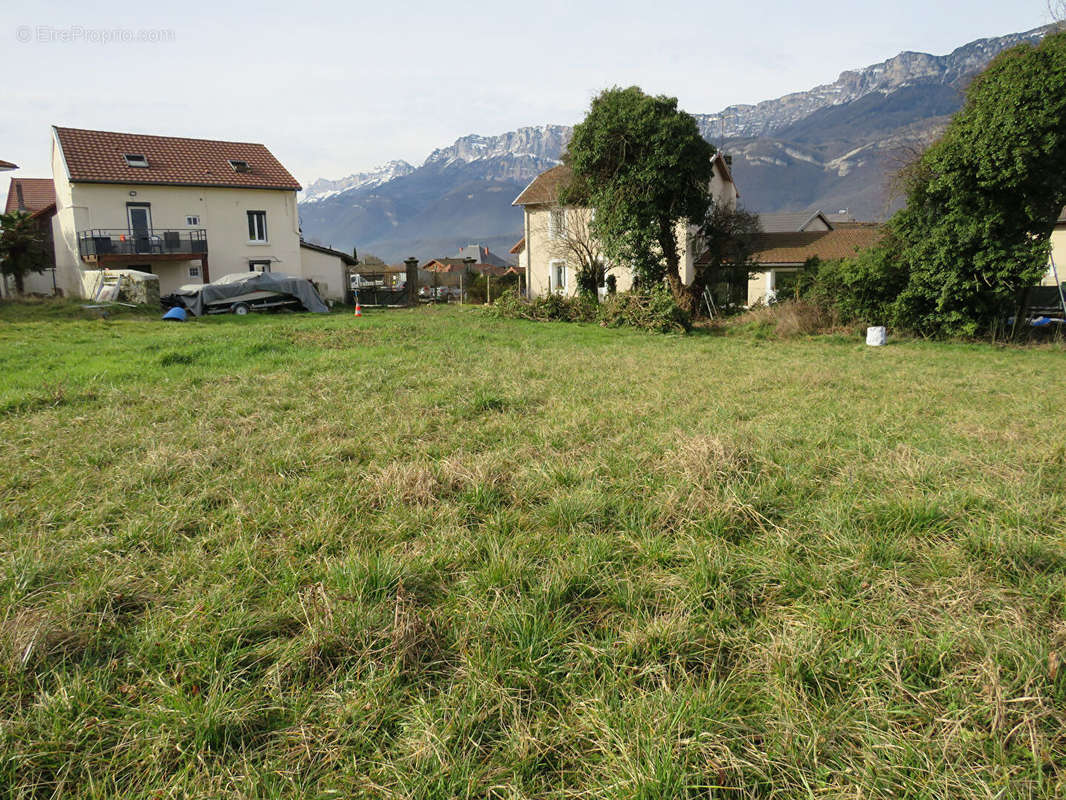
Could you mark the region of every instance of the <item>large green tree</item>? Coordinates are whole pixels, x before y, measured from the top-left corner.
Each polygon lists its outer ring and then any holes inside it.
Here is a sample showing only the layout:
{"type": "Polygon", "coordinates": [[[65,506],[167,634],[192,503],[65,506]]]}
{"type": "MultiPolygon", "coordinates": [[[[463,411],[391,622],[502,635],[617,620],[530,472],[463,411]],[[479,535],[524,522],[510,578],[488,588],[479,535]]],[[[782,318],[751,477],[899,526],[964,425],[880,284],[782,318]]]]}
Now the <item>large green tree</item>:
{"type": "Polygon", "coordinates": [[[682,223],[702,223],[711,203],[709,188],[715,149],[701,137],[695,118],[678,109],[676,98],[647,95],[637,87],[615,88],[603,91],[593,100],[586,118],[576,126],[563,160],[572,171],[572,181],[562,194],[563,203],[590,205],[596,211],[591,227],[610,263],[631,265],[638,282],[649,285],[666,279],[678,300],[689,305],[680,275],[680,245],[678,233],[682,223]]]}
{"type": "Polygon", "coordinates": [[[25,276],[32,272],[41,273],[49,267],[46,243],[36,219],[22,211],[14,211],[0,215],[0,271],[5,276],[14,276],[17,293],[23,294],[25,276]]]}
{"type": "Polygon", "coordinates": [[[1049,238],[1057,217],[1066,202],[1066,33],[1055,33],[1036,46],[1026,44],[1001,53],[970,85],[963,108],[953,117],[942,137],[923,154],[906,176],[907,204],[889,223],[889,234],[875,259],[904,276],[901,290],[887,308],[893,322],[930,335],[972,335],[988,331],[1017,307],[1027,288],[1039,281],[1048,263],[1049,238]]]}

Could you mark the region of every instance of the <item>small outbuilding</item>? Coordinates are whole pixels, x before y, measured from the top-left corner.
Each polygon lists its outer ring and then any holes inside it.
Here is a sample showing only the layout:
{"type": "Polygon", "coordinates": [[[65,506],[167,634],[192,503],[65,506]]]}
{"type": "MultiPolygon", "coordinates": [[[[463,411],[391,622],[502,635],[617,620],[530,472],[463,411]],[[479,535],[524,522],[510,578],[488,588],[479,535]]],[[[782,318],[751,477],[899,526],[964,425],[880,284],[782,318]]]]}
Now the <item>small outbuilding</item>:
{"type": "Polygon", "coordinates": [[[300,240],[300,276],[314,283],[320,295],[327,300],[344,301],[347,297],[350,290],[350,275],[357,262],[353,255],[324,246],[300,240]]]}

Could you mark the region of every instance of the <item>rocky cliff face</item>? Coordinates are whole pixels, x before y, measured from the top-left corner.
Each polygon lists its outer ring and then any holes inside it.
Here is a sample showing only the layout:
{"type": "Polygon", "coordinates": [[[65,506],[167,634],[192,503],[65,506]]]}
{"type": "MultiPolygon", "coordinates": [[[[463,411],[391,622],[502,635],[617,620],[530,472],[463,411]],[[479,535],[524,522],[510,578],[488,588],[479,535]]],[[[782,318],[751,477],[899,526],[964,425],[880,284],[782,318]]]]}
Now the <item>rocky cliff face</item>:
{"type": "Polygon", "coordinates": [[[888,94],[914,83],[938,83],[960,89],[969,77],[983,69],[994,56],[1006,48],[1022,43],[1038,41],[1048,31],[1046,27],[1026,32],[972,42],[943,57],[914,52],[904,52],[886,61],[855,71],[844,71],[835,82],[753,105],[735,105],[715,114],[696,115],[703,134],[712,141],[741,137],[770,136],[796,123],[805,117],[824,108],[851,103],[875,92],[888,94]]]}
{"type": "Polygon", "coordinates": [[[517,161],[550,161],[556,163],[570,136],[571,130],[568,126],[554,125],[542,125],[522,128],[496,136],[484,136],[472,135],[460,138],[451,146],[434,150],[425,160],[423,167],[444,167],[459,161],[469,163],[477,161],[489,161],[503,157],[511,158],[517,161]]]}

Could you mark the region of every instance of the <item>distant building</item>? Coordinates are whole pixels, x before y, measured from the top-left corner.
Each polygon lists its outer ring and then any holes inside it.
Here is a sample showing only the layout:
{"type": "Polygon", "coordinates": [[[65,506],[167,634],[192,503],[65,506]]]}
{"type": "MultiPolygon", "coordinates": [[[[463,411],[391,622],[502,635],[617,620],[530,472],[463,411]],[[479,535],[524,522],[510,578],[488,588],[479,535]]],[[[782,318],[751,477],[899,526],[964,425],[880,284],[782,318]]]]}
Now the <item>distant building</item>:
{"type": "Polygon", "coordinates": [[[478,244],[471,244],[460,249],[458,259],[472,258],[476,264],[486,264],[494,266],[507,267],[511,263],[490,251],[488,248],[478,244]]]}
{"type": "MultiPolygon", "coordinates": [[[[41,237],[44,241],[48,257],[48,271],[41,273],[31,273],[25,276],[23,283],[25,292],[32,294],[52,294],[55,289],[55,252],[53,234],[53,220],[56,212],[55,191],[52,179],[44,178],[11,178],[4,209],[5,213],[20,212],[30,215],[37,224],[41,237]]],[[[11,287],[3,286],[5,293],[11,287]]]]}
{"type": "Polygon", "coordinates": [[[805,230],[764,232],[755,237],[753,259],[759,268],[749,276],[746,301],[747,306],[770,301],[786,295],[792,290],[799,272],[812,257],[827,261],[849,258],[877,243],[883,235],[882,226],[871,223],[839,223],[822,228],[823,218],[818,218],[811,226],[804,224],[805,230]]]}

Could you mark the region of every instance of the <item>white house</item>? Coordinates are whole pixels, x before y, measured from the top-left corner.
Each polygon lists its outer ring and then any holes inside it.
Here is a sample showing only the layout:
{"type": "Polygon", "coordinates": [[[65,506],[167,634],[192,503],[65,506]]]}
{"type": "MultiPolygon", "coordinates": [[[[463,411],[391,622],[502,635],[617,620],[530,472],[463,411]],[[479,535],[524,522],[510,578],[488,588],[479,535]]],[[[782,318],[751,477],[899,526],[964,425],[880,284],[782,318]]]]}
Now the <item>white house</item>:
{"type": "MultiPolygon", "coordinates": [[[[73,296],[90,296],[101,269],[133,269],[156,274],[164,296],[183,285],[203,283],[230,273],[269,270],[302,276],[303,267],[296,193],[302,187],[263,144],[159,136],[53,127],[52,160],[56,207],[53,224],[57,285],[73,296]]],[[[343,296],[343,285],[336,285],[336,296],[343,296]]],[[[330,294],[334,294],[333,280],[327,279],[330,294]]]]}

